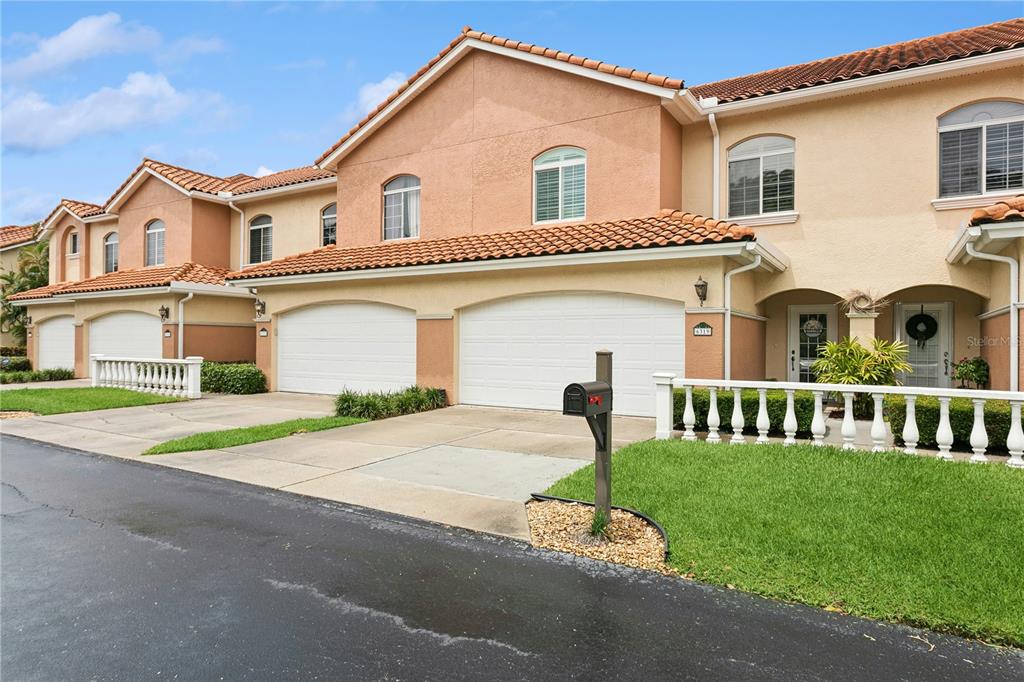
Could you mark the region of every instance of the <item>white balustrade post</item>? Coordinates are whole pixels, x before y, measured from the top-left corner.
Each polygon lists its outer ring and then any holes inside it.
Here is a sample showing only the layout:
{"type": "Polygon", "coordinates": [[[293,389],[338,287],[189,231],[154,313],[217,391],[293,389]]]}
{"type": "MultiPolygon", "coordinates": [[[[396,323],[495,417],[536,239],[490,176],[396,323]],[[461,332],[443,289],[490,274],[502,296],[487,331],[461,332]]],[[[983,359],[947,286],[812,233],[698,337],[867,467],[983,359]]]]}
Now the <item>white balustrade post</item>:
{"type": "Polygon", "coordinates": [[[745,424],[742,408],[741,388],[732,388],[733,396],[733,408],[731,418],[731,425],[733,432],[730,440],[730,444],[745,444],[746,440],[743,435],[743,431],[745,424]]]}
{"type": "Polygon", "coordinates": [[[798,422],[795,414],[794,399],[794,390],[785,389],[786,399],[786,411],[783,426],[785,437],[783,442],[784,446],[790,446],[796,444],[795,436],[798,428],[798,422]]]}
{"type": "Polygon", "coordinates": [[[883,398],[883,394],[877,393],[872,393],[873,405],[873,418],[871,430],[871,438],[873,443],[872,452],[884,452],[886,449],[886,429],[884,419],[883,398]]]}
{"type": "Polygon", "coordinates": [[[842,449],[847,450],[851,450],[855,449],[856,432],[856,426],[854,416],[854,398],[855,394],[852,392],[844,392],[844,414],[841,429],[841,433],[843,442],[842,449]]]}
{"type": "Polygon", "coordinates": [[[721,441],[718,431],[720,424],[720,419],[717,402],[717,387],[709,387],[709,407],[707,419],[708,429],[708,435],[705,442],[712,443],[720,443],[721,441]]]}
{"type": "Polygon", "coordinates": [[[90,367],[91,387],[97,387],[101,385],[100,376],[100,358],[103,356],[96,354],[90,354],[90,367]]]}
{"type": "Polygon", "coordinates": [[[906,408],[906,414],[905,421],[901,435],[905,446],[903,452],[906,454],[916,454],[916,450],[919,439],[919,432],[916,420],[916,402],[917,396],[911,395],[905,396],[906,408]]]}
{"type": "Polygon", "coordinates": [[[988,447],[989,441],[984,421],[984,413],[985,399],[976,399],[972,400],[974,406],[973,424],[970,436],[970,442],[973,454],[969,460],[973,463],[983,463],[989,461],[985,453],[988,447]]]}
{"type": "Polygon", "coordinates": [[[939,397],[940,417],[939,423],[936,434],[936,440],[939,450],[937,457],[944,460],[952,461],[953,457],[950,452],[954,437],[950,422],[949,411],[949,407],[951,398],[947,397],[939,397]]]}
{"type": "Polygon", "coordinates": [[[1010,455],[1006,465],[1015,468],[1024,468],[1024,431],[1021,424],[1021,412],[1022,402],[1010,402],[1011,412],[1011,422],[1006,445],[1010,455]]]}
{"type": "Polygon", "coordinates": [[[192,399],[196,399],[201,397],[201,367],[203,358],[198,356],[190,356],[185,358],[186,376],[186,397],[192,399]]]}
{"type": "Polygon", "coordinates": [[[811,429],[814,446],[824,446],[824,436],[826,430],[823,409],[823,391],[813,391],[814,401],[814,412],[812,420],[811,429]]]}
{"type": "Polygon", "coordinates": [[[685,387],[685,401],[683,417],[684,432],[682,438],[688,441],[696,441],[697,437],[694,430],[696,419],[693,403],[693,387],[689,385],[685,387]]]}
{"type": "Polygon", "coordinates": [[[666,440],[671,438],[674,423],[674,406],[672,382],[676,375],[669,373],[656,373],[653,375],[655,384],[655,404],[656,426],[655,438],[659,440],[666,440]]]}
{"type": "Polygon", "coordinates": [[[767,397],[766,399],[767,389],[758,389],[758,411],[756,425],[758,432],[758,436],[755,442],[758,444],[766,444],[770,442],[768,436],[770,428],[770,421],[767,409],[767,397]]]}

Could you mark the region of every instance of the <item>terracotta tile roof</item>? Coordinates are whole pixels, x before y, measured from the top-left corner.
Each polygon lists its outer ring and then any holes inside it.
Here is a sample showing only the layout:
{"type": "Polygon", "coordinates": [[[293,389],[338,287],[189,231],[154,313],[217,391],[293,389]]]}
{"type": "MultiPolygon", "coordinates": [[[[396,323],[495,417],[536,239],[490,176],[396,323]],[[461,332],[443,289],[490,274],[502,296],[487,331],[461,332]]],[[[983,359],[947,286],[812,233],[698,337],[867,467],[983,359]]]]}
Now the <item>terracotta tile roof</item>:
{"type": "Polygon", "coordinates": [[[45,225],[57,212],[63,208],[68,210],[77,217],[82,219],[96,215],[102,214],[104,211],[103,207],[91,203],[67,199],[62,199],[59,203],[41,223],[45,225]]]}
{"type": "Polygon", "coordinates": [[[182,282],[221,285],[225,284],[224,277],[229,271],[224,268],[217,268],[190,262],[177,265],[159,266],[121,270],[82,280],[43,287],[12,296],[9,300],[16,300],[46,298],[58,294],[72,294],[103,291],[114,291],[166,286],[173,282],[182,282]]]}
{"type": "Polygon", "coordinates": [[[12,225],[0,227],[0,248],[5,248],[33,241],[39,226],[34,224],[23,226],[12,225]]]}
{"type": "Polygon", "coordinates": [[[684,88],[684,81],[621,66],[557,50],[484,33],[465,26],[457,37],[399,87],[380,104],[355,125],[341,138],[315,161],[319,164],[410,86],[466,39],[473,39],[575,65],[628,79],[675,90],[684,88]]]}
{"type": "Polygon", "coordinates": [[[298,168],[291,169],[271,174],[258,178],[250,178],[246,181],[237,185],[232,191],[236,194],[242,194],[318,180],[336,177],[335,173],[315,166],[306,166],[298,168]]]}
{"type": "Polygon", "coordinates": [[[749,241],[754,239],[754,231],[733,224],[665,208],[655,216],[588,224],[562,225],[499,233],[469,235],[431,240],[414,240],[389,242],[363,247],[339,248],[333,245],[262,264],[231,273],[225,279],[232,280],[327,272],[338,272],[449,263],[481,261],[537,256],[655,248],[659,247],[749,241]]]}
{"type": "Polygon", "coordinates": [[[970,222],[972,226],[1005,221],[1019,221],[1024,220],[1024,193],[1015,197],[998,202],[990,206],[973,211],[970,222]]]}
{"type": "Polygon", "coordinates": [[[943,62],[1005,50],[1024,47],[1024,17],[1011,20],[859,51],[809,62],[694,86],[689,91],[696,97],[717,97],[720,103],[736,101],[943,62]]]}

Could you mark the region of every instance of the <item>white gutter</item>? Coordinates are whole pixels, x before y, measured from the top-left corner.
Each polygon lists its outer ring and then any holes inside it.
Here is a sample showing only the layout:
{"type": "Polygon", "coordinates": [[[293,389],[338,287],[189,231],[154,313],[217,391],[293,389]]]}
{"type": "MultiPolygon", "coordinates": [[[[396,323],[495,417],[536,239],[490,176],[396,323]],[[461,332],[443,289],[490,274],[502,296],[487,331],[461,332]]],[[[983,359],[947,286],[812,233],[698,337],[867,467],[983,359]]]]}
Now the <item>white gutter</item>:
{"type": "Polygon", "coordinates": [[[716,120],[715,113],[708,113],[707,118],[713,134],[713,158],[712,191],[713,197],[712,218],[719,219],[720,208],[720,135],[716,120]]]}
{"type": "Polygon", "coordinates": [[[1010,391],[1019,391],[1019,376],[1020,372],[1019,357],[1019,319],[1020,315],[1019,262],[1013,257],[987,253],[976,250],[972,239],[965,243],[966,253],[975,258],[1008,264],[1010,273],[1009,292],[1010,303],[1009,307],[1010,317],[1010,391]]]}
{"type": "Polygon", "coordinates": [[[184,340],[183,336],[184,332],[184,305],[191,300],[195,294],[194,292],[190,292],[178,302],[178,318],[177,322],[178,326],[177,349],[177,358],[183,360],[184,356],[183,344],[184,340]]]}
{"type": "Polygon", "coordinates": [[[731,290],[732,276],[755,269],[761,266],[762,256],[757,253],[749,264],[727,271],[724,276],[724,306],[725,310],[724,319],[724,380],[731,380],[731,325],[732,313],[731,290]]]}
{"type": "Polygon", "coordinates": [[[241,270],[244,266],[244,256],[245,248],[244,244],[245,230],[245,214],[244,210],[236,206],[233,201],[228,201],[227,204],[231,209],[239,213],[240,217],[239,244],[239,260],[238,269],[241,270]]]}

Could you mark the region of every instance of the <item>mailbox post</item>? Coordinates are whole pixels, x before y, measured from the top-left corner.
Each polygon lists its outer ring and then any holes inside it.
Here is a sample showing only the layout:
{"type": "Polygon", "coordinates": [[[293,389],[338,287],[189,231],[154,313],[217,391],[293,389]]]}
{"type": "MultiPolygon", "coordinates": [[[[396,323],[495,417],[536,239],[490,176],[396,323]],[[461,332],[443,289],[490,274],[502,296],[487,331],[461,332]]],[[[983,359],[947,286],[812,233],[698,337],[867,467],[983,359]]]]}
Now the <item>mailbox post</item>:
{"type": "Polygon", "coordinates": [[[595,443],[595,509],[603,512],[605,520],[611,521],[611,468],[610,464],[612,444],[612,352],[604,350],[597,352],[596,371],[597,380],[590,382],[574,383],[566,387],[563,394],[563,414],[585,417],[594,437],[595,443]]]}

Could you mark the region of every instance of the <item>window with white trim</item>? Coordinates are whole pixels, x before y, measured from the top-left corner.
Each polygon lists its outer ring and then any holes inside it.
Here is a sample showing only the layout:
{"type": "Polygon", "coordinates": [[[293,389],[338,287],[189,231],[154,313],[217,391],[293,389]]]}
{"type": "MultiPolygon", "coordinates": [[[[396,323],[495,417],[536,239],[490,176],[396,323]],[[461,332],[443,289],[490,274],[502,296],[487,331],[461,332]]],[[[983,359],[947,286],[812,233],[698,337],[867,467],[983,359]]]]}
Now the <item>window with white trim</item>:
{"type": "Polygon", "coordinates": [[[103,238],[104,268],[104,274],[118,271],[118,258],[119,238],[117,232],[110,232],[103,238]]]}
{"type": "Polygon", "coordinates": [[[383,240],[390,240],[417,237],[419,233],[420,221],[420,193],[421,189],[419,177],[410,175],[404,175],[394,178],[385,185],[383,191],[383,240]]]}
{"type": "Polygon", "coordinates": [[[165,226],[162,220],[156,219],[147,224],[146,229],[146,245],[145,266],[163,265],[165,261],[165,226]]]}
{"type": "Polygon", "coordinates": [[[272,260],[272,218],[268,215],[260,215],[250,220],[249,233],[249,264],[256,264],[272,260]]]}
{"type": "Polygon", "coordinates": [[[964,106],[938,118],[939,146],[939,197],[967,196],[1024,189],[1024,104],[1010,101],[987,101],[964,106]]]}
{"type": "Polygon", "coordinates": [[[337,210],[336,203],[332,203],[325,207],[321,212],[322,246],[336,244],[336,228],[337,210]]]}
{"type": "Polygon", "coordinates": [[[548,151],[537,157],[533,162],[534,182],[534,222],[539,223],[581,219],[585,216],[586,200],[586,152],[582,149],[574,147],[560,147],[548,151]]]}
{"type": "Polygon", "coordinates": [[[741,217],[792,211],[795,207],[795,144],[791,138],[780,136],[761,136],[741,143],[731,148],[728,153],[729,192],[728,197],[728,217],[741,217]]]}
{"type": "Polygon", "coordinates": [[[68,255],[79,255],[79,234],[77,231],[70,233],[68,241],[68,255]]]}

